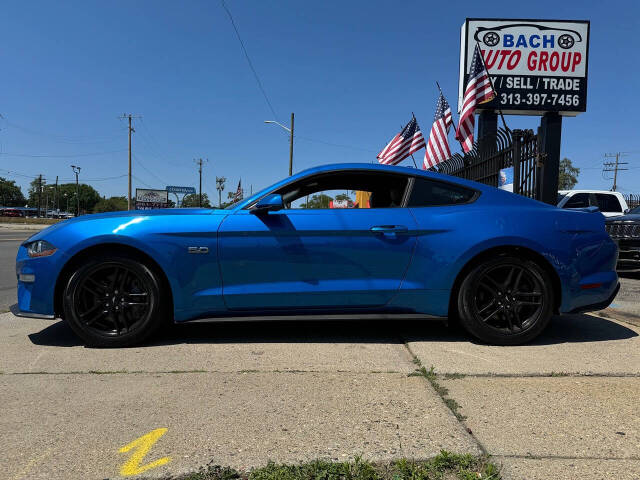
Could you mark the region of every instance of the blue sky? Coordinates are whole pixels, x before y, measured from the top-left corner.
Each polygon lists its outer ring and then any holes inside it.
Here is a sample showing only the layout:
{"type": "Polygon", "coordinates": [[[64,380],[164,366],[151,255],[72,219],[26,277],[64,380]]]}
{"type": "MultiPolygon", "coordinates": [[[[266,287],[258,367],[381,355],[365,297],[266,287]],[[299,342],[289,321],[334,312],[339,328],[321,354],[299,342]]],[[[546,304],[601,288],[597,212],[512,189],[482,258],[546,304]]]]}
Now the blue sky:
{"type": "MultiPolygon", "coordinates": [[[[216,199],[215,176],[227,176],[227,191],[234,190],[240,177],[246,190],[253,186],[254,192],[288,174],[288,135],[277,126],[262,123],[274,117],[257,85],[226,14],[218,1],[130,1],[4,2],[0,25],[2,34],[0,100],[0,175],[17,180],[25,192],[31,178],[42,172],[48,182],[73,180],[70,164],[82,166],[81,177],[106,196],[127,194],[127,124],[117,117],[126,112],[143,116],[134,122],[134,187],[197,186],[197,169],[193,158],[209,158],[204,168],[203,190],[216,199]]],[[[624,151],[631,170],[622,172],[618,182],[621,192],[640,192],[640,143],[637,113],[640,109],[638,97],[640,8],[635,1],[586,2],[582,1],[490,2],[490,16],[485,2],[297,1],[248,1],[226,0],[279,121],[287,124],[292,110],[296,115],[295,172],[319,164],[348,161],[369,162],[414,112],[426,136],[437,101],[436,79],[453,106],[457,100],[459,29],[466,17],[591,19],[588,109],[582,116],[564,119],[562,153],[581,168],[579,187],[610,189],[612,181],[603,179],[601,169],[604,153],[624,151]]],[[[506,117],[510,128],[537,128],[539,117],[506,117]]]]}

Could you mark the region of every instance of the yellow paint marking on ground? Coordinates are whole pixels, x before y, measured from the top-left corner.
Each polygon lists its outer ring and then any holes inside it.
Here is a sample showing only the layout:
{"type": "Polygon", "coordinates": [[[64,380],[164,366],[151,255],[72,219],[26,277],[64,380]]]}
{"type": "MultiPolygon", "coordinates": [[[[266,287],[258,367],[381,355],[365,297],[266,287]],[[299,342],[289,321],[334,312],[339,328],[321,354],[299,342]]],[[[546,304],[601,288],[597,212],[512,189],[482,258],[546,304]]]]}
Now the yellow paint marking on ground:
{"type": "Polygon", "coordinates": [[[119,453],[126,453],[132,450],[135,450],[128,461],[123,464],[120,470],[120,475],[125,476],[130,476],[140,474],[151,469],[164,465],[171,461],[171,457],[164,457],[144,465],[140,464],[153,445],[167,432],[167,428],[158,428],[140,437],[119,449],[119,453]]]}

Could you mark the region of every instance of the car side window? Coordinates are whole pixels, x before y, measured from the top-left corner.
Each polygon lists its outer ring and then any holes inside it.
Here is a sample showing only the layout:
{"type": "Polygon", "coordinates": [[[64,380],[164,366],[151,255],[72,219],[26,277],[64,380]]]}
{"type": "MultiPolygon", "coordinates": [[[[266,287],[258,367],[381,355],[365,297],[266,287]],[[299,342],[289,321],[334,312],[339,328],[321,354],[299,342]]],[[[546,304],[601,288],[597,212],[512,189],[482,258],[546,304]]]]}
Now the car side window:
{"type": "Polygon", "coordinates": [[[461,186],[422,178],[415,178],[412,191],[408,203],[408,207],[424,207],[435,206],[454,205],[466,203],[472,200],[476,193],[475,191],[461,186]]]}
{"type": "Polygon", "coordinates": [[[582,208],[589,207],[589,193],[577,193],[569,198],[567,202],[562,208],[582,208]]]}
{"type": "Polygon", "coordinates": [[[614,195],[611,194],[597,193],[596,198],[600,211],[611,212],[622,212],[623,210],[618,198],[614,195]]]}
{"type": "Polygon", "coordinates": [[[340,171],[315,175],[287,185],[274,192],[282,195],[286,209],[333,209],[356,208],[397,208],[402,206],[403,201],[409,178],[403,175],[375,172],[349,171],[340,171]]]}

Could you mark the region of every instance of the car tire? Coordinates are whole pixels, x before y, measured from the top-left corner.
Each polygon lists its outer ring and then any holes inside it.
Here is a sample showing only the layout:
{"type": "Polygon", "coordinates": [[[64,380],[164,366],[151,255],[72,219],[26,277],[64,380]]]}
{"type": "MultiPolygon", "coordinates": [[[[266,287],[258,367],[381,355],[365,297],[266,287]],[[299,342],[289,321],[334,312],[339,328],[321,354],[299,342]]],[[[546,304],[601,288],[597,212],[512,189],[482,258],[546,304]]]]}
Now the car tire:
{"type": "Polygon", "coordinates": [[[101,347],[123,347],[139,344],[146,340],[163,324],[167,322],[171,308],[163,291],[163,284],[161,275],[154,267],[141,262],[132,256],[121,253],[99,255],[91,258],[78,265],[69,278],[63,292],[63,306],[64,318],[71,328],[88,346],[101,347]]]}
{"type": "Polygon", "coordinates": [[[549,274],[534,261],[512,255],[503,254],[484,260],[472,267],[460,285],[457,301],[459,320],[464,329],[474,337],[483,342],[496,345],[517,345],[531,341],[547,327],[553,313],[554,297],[549,274]]]}

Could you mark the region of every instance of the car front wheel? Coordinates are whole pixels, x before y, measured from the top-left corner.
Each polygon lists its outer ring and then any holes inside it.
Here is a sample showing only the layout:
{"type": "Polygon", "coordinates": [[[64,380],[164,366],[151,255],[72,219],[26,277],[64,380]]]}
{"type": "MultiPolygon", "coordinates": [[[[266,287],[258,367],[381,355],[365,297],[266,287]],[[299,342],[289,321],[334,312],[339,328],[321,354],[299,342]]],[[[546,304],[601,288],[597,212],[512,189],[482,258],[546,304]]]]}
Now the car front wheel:
{"type": "Polygon", "coordinates": [[[65,319],[76,334],[89,346],[110,347],[122,347],[140,343],[149,337],[163,322],[168,312],[161,295],[162,283],[157,273],[146,265],[133,258],[123,254],[107,255],[95,256],[81,264],[70,277],[64,290],[63,306],[65,319]]]}
{"type": "Polygon", "coordinates": [[[530,260],[510,255],[500,255],[484,261],[473,267],[461,284],[458,297],[458,312],[462,326],[473,336],[486,343],[500,345],[515,345],[528,342],[540,334],[549,323],[553,310],[553,291],[548,273],[536,263],[530,260]]]}

